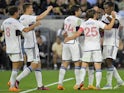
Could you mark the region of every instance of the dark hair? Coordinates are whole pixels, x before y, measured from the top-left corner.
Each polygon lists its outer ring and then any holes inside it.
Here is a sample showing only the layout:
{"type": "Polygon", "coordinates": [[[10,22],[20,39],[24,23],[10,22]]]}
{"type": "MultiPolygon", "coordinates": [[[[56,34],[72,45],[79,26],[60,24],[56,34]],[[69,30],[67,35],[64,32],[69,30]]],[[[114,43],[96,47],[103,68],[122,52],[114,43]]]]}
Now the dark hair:
{"type": "Polygon", "coordinates": [[[104,5],[106,5],[110,7],[114,7],[115,5],[113,2],[109,1],[107,2],[105,2],[104,5]]]}
{"type": "Polygon", "coordinates": [[[25,3],[23,6],[23,11],[25,12],[28,7],[32,5],[31,3],[25,3]]]}
{"type": "Polygon", "coordinates": [[[18,7],[14,6],[10,6],[8,9],[8,11],[11,16],[15,14],[15,12],[18,12],[18,7]]]}
{"type": "Polygon", "coordinates": [[[71,15],[75,15],[76,14],[74,13],[80,9],[80,5],[75,5],[71,7],[70,13],[71,15]]]}
{"type": "Polygon", "coordinates": [[[96,15],[96,11],[93,9],[88,9],[86,12],[86,18],[88,19],[89,18],[93,18],[94,16],[95,13],[96,15]]]}

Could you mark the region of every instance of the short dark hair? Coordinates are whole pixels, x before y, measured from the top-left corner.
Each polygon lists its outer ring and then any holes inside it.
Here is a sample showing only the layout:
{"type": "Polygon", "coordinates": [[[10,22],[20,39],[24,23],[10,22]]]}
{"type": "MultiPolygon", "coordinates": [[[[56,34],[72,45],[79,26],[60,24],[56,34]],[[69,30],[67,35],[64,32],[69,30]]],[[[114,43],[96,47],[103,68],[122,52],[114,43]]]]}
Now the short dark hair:
{"type": "Polygon", "coordinates": [[[107,2],[105,2],[104,5],[108,5],[110,7],[114,7],[115,5],[113,2],[109,1],[107,2]]]}
{"type": "Polygon", "coordinates": [[[19,12],[17,11],[19,10],[17,6],[10,6],[8,9],[8,11],[11,16],[15,14],[15,12],[19,12]]]}
{"type": "Polygon", "coordinates": [[[80,5],[73,5],[71,8],[70,13],[71,15],[75,15],[75,12],[79,10],[80,9],[80,5]]]}
{"type": "Polygon", "coordinates": [[[31,3],[24,3],[23,8],[24,13],[28,7],[32,5],[31,3]]]}
{"type": "Polygon", "coordinates": [[[86,18],[88,19],[89,18],[93,18],[94,16],[95,13],[96,15],[96,11],[93,9],[88,9],[86,13],[86,18]]]}

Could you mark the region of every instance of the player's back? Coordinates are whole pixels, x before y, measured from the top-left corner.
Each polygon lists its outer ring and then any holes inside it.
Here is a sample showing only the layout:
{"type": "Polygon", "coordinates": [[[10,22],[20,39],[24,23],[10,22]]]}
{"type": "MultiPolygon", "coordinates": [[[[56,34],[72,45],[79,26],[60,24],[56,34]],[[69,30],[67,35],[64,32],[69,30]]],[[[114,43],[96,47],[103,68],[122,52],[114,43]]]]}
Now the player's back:
{"type": "Polygon", "coordinates": [[[83,27],[85,37],[84,42],[84,50],[93,50],[100,49],[100,39],[99,28],[103,27],[100,25],[102,25],[100,21],[95,20],[91,19],[88,19],[87,21],[81,24],[82,29],[83,27]]]}
{"type": "Polygon", "coordinates": [[[78,22],[81,21],[80,18],[79,18],[75,16],[71,16],[67,17],[64,21],[64,30],[67,32],[68,36],[72,36],[76,31],[76,27],[80,25],[78,22]]]}
{"type": "Polygon", "coordinates": [[[20,29],[17,27],[20,27],[16,25],[19,25],[19,21],[13,18],[9,18],[7,19],[2,23],[1,28],[4,32],[5,36],[5,40],[7,49],[7,53],[18,53],[21,51],[18,49],[20,42],[20,37],[18,36],[16,36],[16,31],[20,29]]]}
{"type": "MultiPolygon", "coordinates": [[[[67,32],[68,37],[69,36],[71,36],[78,30],[77,27],[78,29],[82,21],[81,19],[75,16],[68,16],[64,21],[64,31],[67,32]]],[[[74,40],[70,40],[69,42],[74,42],[74,40]]]]}

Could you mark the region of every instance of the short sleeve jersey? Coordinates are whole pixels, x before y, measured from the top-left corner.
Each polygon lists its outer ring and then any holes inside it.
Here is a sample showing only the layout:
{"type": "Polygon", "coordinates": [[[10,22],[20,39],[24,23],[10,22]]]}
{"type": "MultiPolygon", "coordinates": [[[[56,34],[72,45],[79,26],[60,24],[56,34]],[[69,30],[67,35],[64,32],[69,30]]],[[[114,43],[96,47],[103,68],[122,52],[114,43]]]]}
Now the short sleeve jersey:
{"type": "MultiPolygon", "coordinates": [[[[119,34],[119,26],[123,24],[120,22],[121,18],[120,16],[116,14],[116,18],[115,23],[112,29],[110,30],[105,30],[104,33],[104,38],[103,45],[110,45],[118,47],[119,45],[119,37],[120,39],[119,34]]],[[[106,15],[103,15],[101,20],[105,23],[107,24],[111,23],[110,22],[107,17],[113,18],[112,17],[111,15],[104,14],[106,15]]]]}
{"type": "MultiPolygon", "coordinates": [[[[69,17],[65,18],[64,23],[64,32],[68,32],[67,33],[68,36],[72,36],[76,31],[78,31],[79,28],[82,22],[82,19],[79,18],[75,16],[67,16],[69,17]]],[[[66,43],[74,43],[74,40],[71,40],[66,43]]]]}
{"type": "Polygon", "coordinates": [[[84,33],[84,48],[83,49],[84,51],[97,50],[101,49],[100,44],[100,39],[99,28],[100,28],[104,29],[105,25],[103,22],[97,20],[89,19],[88,20],[82,23],[79,30],[80,31],[83,33],[84,33]]]}
{"type": "MultiPolygon", "coordinates": [[[[24,48],[33,48],[36,42],[36,40],[35,31],[34,30],[27,32],[23,32],[24,40],[24,48]]],[[[24,26],[28,27],[35,23],[36,21],[36,16],[30,15],[22,15],[19,20],[24,26]]]]}
{"type": "Polygon", "coordinates": [[[20,53],[21,51],[21,40],[20,36],[16,36],[16,32],[17,30],[22,31],[24,28],[24,26],[17,20],[13,18],[9,18],[7,19],[3,22],[1,26],[1,30],[3,30],[5,35],[6,49],[7,53],[20,53]]]}

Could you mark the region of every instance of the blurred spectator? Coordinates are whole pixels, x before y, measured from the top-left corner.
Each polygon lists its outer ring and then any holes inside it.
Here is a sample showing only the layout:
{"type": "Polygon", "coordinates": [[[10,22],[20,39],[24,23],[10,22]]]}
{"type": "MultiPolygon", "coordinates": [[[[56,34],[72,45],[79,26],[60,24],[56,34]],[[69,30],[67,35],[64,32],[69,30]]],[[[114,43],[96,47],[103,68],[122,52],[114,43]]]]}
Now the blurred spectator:
{"type": "Polygon", "coordinates": [[[103,5],[105,0],[97,0],[97,3],[96,4],[98,7],[103,9],[103,5]]]}
{"type": "Polygon", "coordinates": [[[39,51],[41,62],[46,61],[47,53],[47,45],[43,42],[42,37],[37,37],[37,42],[39,50],[39,51]]]}
{"type": "Polygon", "coordinates": [[[62,34],[64,30],[64,23],[60,29],[58,29],[57,33],[56,33],[59,38],[60,36],[60,38],[62,41],[63,43],[64,39],[64,38],[62,34]]]}
{"type": "Polygon", "coordinates": [[[52,47],[53,55],[53,59],[54,69],[57,69],[58,65],[57,67],[57,62],[58,58],[60,61],[62,58],[62,43],[60,37],[56,37],[56,41],[53,43],[52,47]]]}
{"type": "Polygon", "coordinates": [[[67,15],[68,13],[68,8],[67,10],[68,6],[65,2],[65,0],[56,0],[54,4],[52,5],[54,6],[53,10],[53,14],[56,15],[67,15]]]}
{"type": "Polygon", "coordinates": [[[0,19],[4,19],[7,18],[6,13],[6,7],[7,5],[6,0],[0,0],[0,19]]]}
{"type": "Polygon", "coordinates": [[[0,42],[0,70],[10,69],[10,61],[8,57],[8,56],[5,51],[6,51],[6,49],[4,43],[0,42]]]}
{"type": "Polygon", "coordinates": [[[46,44],[47,40],[45,36],[40,33],[42,32],[38,29],[35,31],[36,37],[41,37],[43,42],[46,44]]]}
{"type": "Polygon", "coordinates": [[[118,3],[118,6],[121,11],[124,7],[124,0],[120,0],[122,1],[118,3]]]}
{"type": "Polygon", "coordinates": [[[81,4],[80,2],[82,13],[82,17],[85,18],[86,16],[86,11],[91,8],[92,8],[89,2],[86,1],[88,0],[81,0],[81,4]]]}
{"type": "Polygon", "coordinates": [[[92,8],[95,4],[96,6],[97,1],[98,0],[86,0],[91,4],[92,8]]]}
{"type": "Polygon", "coordinates": [[[117,59],[115,64],[118,68],[122,67],[123,64],[124,66],[124,43],[121,39],[119,42],[119,49],[117,55],[117,59]]]}
{"type": "Polygon", "coordinates": [[[124,18],[124,0],[120,0],[122,1],[118,3],[119,10],[118,14],[124,18]]]}
{"type": "Polygon", "coordinates": [[[79,4],[80,3],[76,1],[78,0],[68,0],[68,10],[70,10],[73,5],[79,4]]]}
{"type": "MultiPolygon", "coordinates": [[[[44,0],[41,5],[40,7],[40,11],[41,13],[46,10],[48,6],[52,5],[53,7],[53,3],[52,0],[44,0]]],[[[49,14],[50,16],[52,14],[52,10],[49,14]]]]}
{"type": "Polygon", "coordinates": [[[82,5],[86,6],[86,9],[88,9],[92,8],[91,4],[86,0],[81,0],[80,3],[82,5]]]}

